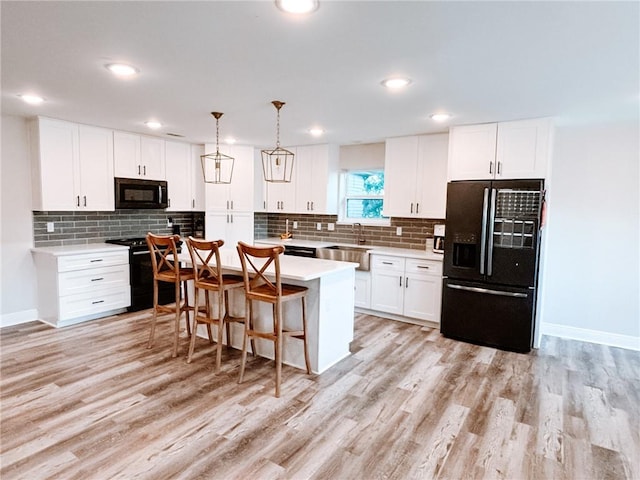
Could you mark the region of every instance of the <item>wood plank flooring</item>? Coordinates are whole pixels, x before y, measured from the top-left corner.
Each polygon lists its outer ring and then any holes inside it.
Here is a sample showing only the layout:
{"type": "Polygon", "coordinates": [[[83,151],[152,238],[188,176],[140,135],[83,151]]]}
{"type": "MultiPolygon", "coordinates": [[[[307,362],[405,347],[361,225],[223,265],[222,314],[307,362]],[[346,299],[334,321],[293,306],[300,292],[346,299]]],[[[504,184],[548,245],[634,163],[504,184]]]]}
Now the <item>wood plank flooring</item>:
{"type": "Polygon", "coordinates": [[[171,359],[171,322],[160,322],[153,350],[146,349],[150,315],[147,310],[56,330],[36,322],[1,329],[0,432],[0,476],[3,480],[32,479],[363,479],[640,479],[640,353],[545,336],[541,349],[526,356],[444,339],[437,330],[358,314],[351,356],[319,376],[284,366],[282,396],[278,400],[273,396],[275,374],[272,361],[249,357],[244,384],[237,385],[240,352],[224,349],[222,373],[214,375],[214,348],[200,338],[192,364],[186,364],[187,338],[182,335],[180,357],[171,359]]]}

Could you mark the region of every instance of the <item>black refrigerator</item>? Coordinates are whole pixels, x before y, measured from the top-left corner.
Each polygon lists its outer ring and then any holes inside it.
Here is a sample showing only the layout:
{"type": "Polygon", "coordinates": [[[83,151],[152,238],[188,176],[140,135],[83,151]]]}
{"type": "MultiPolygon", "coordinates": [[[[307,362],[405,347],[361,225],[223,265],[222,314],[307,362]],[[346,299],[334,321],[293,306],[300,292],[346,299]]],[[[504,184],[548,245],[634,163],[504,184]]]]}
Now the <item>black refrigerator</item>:
{"type": "Polygon", "coordinates": [[[544,182],[540,180],[496,180],[492,181],[453,181],[448,184],[447,197],[443,278],[441,333],[446,337],[523,353],[530,351],[533,340],[540,239],[541,214],[544,195],[544,182]]]}

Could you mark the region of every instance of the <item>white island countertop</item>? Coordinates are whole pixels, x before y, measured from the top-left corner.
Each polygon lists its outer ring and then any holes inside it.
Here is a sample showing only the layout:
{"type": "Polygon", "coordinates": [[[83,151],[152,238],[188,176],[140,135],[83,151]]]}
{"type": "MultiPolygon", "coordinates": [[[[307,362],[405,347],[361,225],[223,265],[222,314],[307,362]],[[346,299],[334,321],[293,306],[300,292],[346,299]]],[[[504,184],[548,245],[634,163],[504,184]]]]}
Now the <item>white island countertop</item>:
{"type": "MultiPolygon", "coordinates": [[[[353,270],[359,265],[357,263],[336,261],[330,260],[282,255],[279,257],[282,279],[287,280],[309,281],[320,278],[327,275],[344,271],[353,270]]],[[[237,252],[229,250],[220,250],[222,268],[231,271],[241,272],[242,268],[239,256],[237,252]]],[[[184,250],[179,255],[180,260],[190,264],[191,260],[189,253],[184,250]]],[[[274,264],[269,266],[266,272],[271,274],[275,273],[274,264]]],[[[255,261],[256,266],[262,265],[262,263],[255,261]]]]}

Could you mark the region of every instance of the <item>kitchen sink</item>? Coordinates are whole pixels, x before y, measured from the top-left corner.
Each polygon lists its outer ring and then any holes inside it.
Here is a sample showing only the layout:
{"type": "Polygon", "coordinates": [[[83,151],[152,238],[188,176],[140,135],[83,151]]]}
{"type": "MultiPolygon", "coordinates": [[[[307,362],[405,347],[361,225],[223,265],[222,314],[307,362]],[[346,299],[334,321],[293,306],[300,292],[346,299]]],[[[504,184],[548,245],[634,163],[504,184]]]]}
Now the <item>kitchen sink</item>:
{"type": "Polygon", "coordinates": [[[336,245],[317,249],[316,254],[317,258],[348,262],[359,263],[357,270],[368,271],[370,270],[370,257],[369,253],[370,247],[347,246],[336,245]]]}

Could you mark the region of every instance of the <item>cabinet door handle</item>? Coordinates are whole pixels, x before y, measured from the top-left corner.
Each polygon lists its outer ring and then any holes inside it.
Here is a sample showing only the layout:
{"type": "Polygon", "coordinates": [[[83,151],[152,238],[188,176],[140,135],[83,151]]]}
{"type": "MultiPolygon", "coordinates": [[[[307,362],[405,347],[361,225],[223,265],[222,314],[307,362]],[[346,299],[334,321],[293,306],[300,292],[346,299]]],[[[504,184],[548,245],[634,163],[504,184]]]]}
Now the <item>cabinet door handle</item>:
{"type": "Polygon", "coordinates": [[[231,222],[229,223],[233,223],[234,222],[234,218],[232,213],[230,216],[231,222]]]}
{"type": "Polygon", "coordinates": [[[231,210],[235,209],[234,208],[233,200],[230,201],[231,210]]]}
{"type": "Polygon", "coordinates": [[[501,173],[501,163],[499,160],[497,163],[497,174],[500,175],[501,173]]]}
{"type": "Polygon", "coordinates": [[[405,277],[405,288],[408,288],[408,277],[405,277]]]}
{"type": "Polygon", "coordinates": [[[147,165],[143,166],[143,175],[146,176],[146,166],[147,165]]]}
{"type": "Polygon", "coordinates": [[[86,194],[84,197],[83,195],[83,199],[84,207],[88,206],[87,205],[87,199],[86,194]]]}
{"type": "Polygon", "coordinates": [[[226,203],[226,208],[228,211],[229,207],[229,200],[227,200],[226,203]]]}
{"type": "Polygon", "coordinates": [[[489,169],[489,173],[492,174],[493,172],[493,162],[490,162],[489,169]]]}
{"type": "Polygon", "coordinates": [[[167,201],[168,207],[171,207],[171,202],[170,197],[167,201]]]}
{"type": "Polygon", "coordinates": [[[100,278],[91,279],[91,282],[99,281],[104,280],[104,277],[100,277],[100,278]]]}
{"type": "Polygon", "coordinates": [[[141,175],[141,165],[138,165],[138,175],[141,175]]]}
{"type": "Polygon", "coordinates": [[[101,262],[105,259],[100,258],[102,259],[96,259],[90,260],[90,263],[101,262]]]}
{"type": "Polygon", "coordinates": [[[306,210],[309,211],[310,209],[310,203],[308,200],[306,203],[306,210]]]}
{"type": "Polygon", "coordinates": [[[101,300],[97,301],[93,301],[92,304],[97,304],[104,303],[104,300],[101,300]]]}
{"type": "Polygon", "coordinates": [[[78,208],[80,205],[80,197],[78,194],[77,198],[77,202],[76,203],[78,208]]]}
{"type": "Polygon", "coordinates": [[[410,213],[413,214],[413,203],[411,203],[410,206],[410,213]]]}
{"type": "Polygon", "coordinates": [[[416,203],[416,214],[420,213],[419,212],[419,203],[416,203]]]}
{"type": "Polygon", "coordinates": [[[399,286],[402,287],[402,276],[400,276],[399,279],[399,286]]]}
{"type": "Polygon", "coordinates": [[[266,200],[264,200],[263,203],[263,209],[266,210],[266,200]]]}
{"type": "Polygon", "coordinates": [[[229,214],[227,214],[226,217],[226,223],[229,223],[229,214]]]}
{"type": "Polygon", "coordinates": [[[195,199],[192,199],[192,208],[195,208],[195,199]]]}
{"type": "Polygon", "coordinates": [[[315,202],[311,201],[311,209],[313,212],[314,208],[314,203],[315,202]]]}

